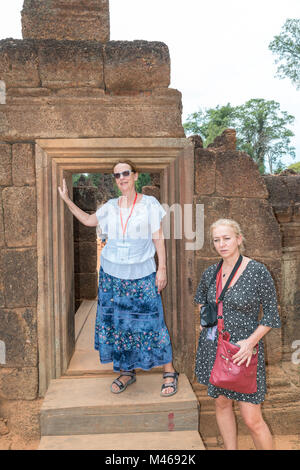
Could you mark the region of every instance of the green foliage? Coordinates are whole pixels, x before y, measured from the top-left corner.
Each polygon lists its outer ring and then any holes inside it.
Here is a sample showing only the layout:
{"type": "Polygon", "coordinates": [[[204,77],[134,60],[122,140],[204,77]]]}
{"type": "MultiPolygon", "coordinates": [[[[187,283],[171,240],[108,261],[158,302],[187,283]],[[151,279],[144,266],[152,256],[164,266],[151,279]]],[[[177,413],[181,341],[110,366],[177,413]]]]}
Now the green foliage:
{"type": "Polygon", "coordinates": [[[73,174],[72,177],[72,181],[73,187],[77,187],[78,186],[78,182],[79,178],[83,175],[84,178],[86,178],[84,174],[73,174]]]}
{"type": "Polygon", "coordinates": [[[197,134],[201,136],[205,147],[212,143],[216,137],[233,124],[235,116],[235,109],[229,103],[224,106],[218,106],[215,108],[211,108],[204,111],[200,109],[199,111],[188,116],[187,121],[183,126],[188,135],[197,134]]]}
{"type": "Polygon", "coordinates": [[[139,173],[138,179],[136,183],[136,189],[138,193],[142,192],[142,189],[144,186],[151,185],[151,179],[150,174],[146,173],[139,173]]]}
{"type": "Polygon", "coordinates": [[[253,99],[248,101],[243,105],[236,108],[237,112],[237,129],[238,133],[237,142],[238,148],[247,152],[257,163],[261,172],[265,173],[265,165],[267,160],[271,174],[280,163],[283,156],[288,155],[295,157],[294,147],[290,146],[290,141],[294,134],[287,126],[292,125],[294,121],[294,117],[285,112],[280,110],[280,104],[274,101],[268,101],[261,99],[253,99]]]}
{"type": "Polygon", "coordinates": [[[91,174],[85,173],[78,174],[72,174],[73,187],[79,186],[81,181],[84,185],[88,184],[90,186],[96,187],[98,190],[98,196],[100,199],[105,198],[103,199],[118,197],[119,191],[117,186],[111,174],[101,173],[89,173],[91,174]]]}
{"type": "Polygon", "coordinates": [[[286,166],[282,164],[279,164],[274,172],[274,174],[279,174],[286,169],[286,166]]]}
{"type": "Polygon", "coordinates": [[[280,110],[280,104],[274,101],[267,101],[263,99],[252,99],[240,106],[232,107],[229,102],[226,106],[218,106],[214,109],[210,109],[189,115],[184,127],[188,135],[190,135],[195,132],[201,136],[204,141],[204,146],[208,145],[228,127],[236,129],[237,135],[237,149],[248,153],[258,165],[261,174],[265,172],[266,162],[272,174],[278,166],[282,165],[281,159],[286,155],[295,156],[295,149],[290,145],[290,141],[294,134],[288,127],[294,123],[294,117],[285,112],[280,110]]]}
{"type": "Polygon", "coordinates": [[[300,173],[300,161],[298,162],[297,162],[288,166],[288,169],[291,169],[297,172],[298,173],[300,173]]]}
{"type": "Polygon", "coordinates": [[[278,57],[274,60],[276,64],[280,64],[278,67],[276,76],[279,78],[289,78],[296,87],[298,89],[300,89],[300,19],[287,19],[281,30],[280,34],[274,37],[273,41],[269,45],[269,49],[278,57]]]}

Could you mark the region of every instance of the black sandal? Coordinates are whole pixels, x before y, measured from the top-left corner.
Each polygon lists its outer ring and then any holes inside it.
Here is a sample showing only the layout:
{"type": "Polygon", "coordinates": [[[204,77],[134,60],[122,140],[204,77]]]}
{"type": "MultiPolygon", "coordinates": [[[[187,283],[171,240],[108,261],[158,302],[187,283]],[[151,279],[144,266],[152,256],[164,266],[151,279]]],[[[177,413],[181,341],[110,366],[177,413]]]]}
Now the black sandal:
{"type": "Polygon", "coordinates": [[[161,392],[160,395],[166,397],[172,396],[173,395],[177,393],[178,385],[178,379],[179,373],[177,372],[165,372],[163,375],[163,379],[170,377],[170,378],[174,378],[174,381],[173,381],[169,383],[164,383],[161,388],[161,392]],[[163,393],[163,390],[170,387],[173,388],[173,391],[169,393],[163,393]]]}
{"type": "Polygon", "coordinates": [[[118,394],[124,391],[127,387],[129,385],[135,382],[136,380],[136,374],[135,370],[131,371],[122,371],[120,376],[112,382],[111,387],[111,392],[115,394],[118,394]],[[119,380],[122,376],[128,376],[133,377],[124,384],[123,383],[123,382],[119,380]],[[118,391],[113,390],[112,386],[113,384],[117,385],[119,389],[118,391]]]}

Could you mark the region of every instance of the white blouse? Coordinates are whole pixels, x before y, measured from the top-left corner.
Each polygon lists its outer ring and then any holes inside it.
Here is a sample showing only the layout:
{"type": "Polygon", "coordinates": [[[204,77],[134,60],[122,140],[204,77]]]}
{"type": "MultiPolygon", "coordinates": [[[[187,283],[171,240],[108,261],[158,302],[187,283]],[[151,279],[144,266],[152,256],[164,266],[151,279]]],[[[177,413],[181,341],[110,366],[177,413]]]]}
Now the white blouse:
{"type": "Polygon", "coordinates": [[[143,195],[141,201],[135,204],[132,214],[128,221],[126,231],[123,237],[120,215],[120,211],[122,211],[123,228],[133,207],[119,209],[118,198],[110,200],[96,211],[99,226],[101,230],[102,234],[106,234],[108,240],[101,253],[101,266],[107,274],[123,279],[136,279],[144,277],[156,271],[156,267],[154,258],[155,252],[155,246],[152,240],[152,234],[159,230],[162,218],[165,216],[166,212],[154,196],[143,195]]]}

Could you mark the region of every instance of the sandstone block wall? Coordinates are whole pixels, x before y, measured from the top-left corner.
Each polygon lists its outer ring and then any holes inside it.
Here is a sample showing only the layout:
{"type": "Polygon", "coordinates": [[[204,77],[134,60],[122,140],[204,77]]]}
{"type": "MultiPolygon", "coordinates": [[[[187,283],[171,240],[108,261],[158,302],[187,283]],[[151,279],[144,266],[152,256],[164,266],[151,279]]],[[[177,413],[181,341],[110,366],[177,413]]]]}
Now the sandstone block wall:
{"type": "Polygon", "coordinates": [[[168,47],[164,44],[159,42],[135,41],[131,42],[121,41],[111,41],[105,45],[105,80],[106,90],[119,93],[125,90],[145,91],[160,88],[168,87],[170,83],[170,64],[168,47]]]}
{"type": "Polygon", "coordinates": [[[110,34],[109,0],[25,0],[22,12],[22,30],[23,38],[34,38],[80,40],[94,40],[102,42],[108,42],[110,34]]]}
{"type": "MultiPolygon", "coordinates": [[[[37,308],[37,257],[36,242],[37,238],[36,219],[36,198],[34,158],[33,147],[31,143],[12,143],[1,142],[0,147],[0,339],[4,345],[4,356],[0,366],[0,418],[5,418],[2,428],[0,448],[14,448],[11,439],[7,437],[12,429],[19,429],[24,439],[36,439],[38,426],[31,430],[27,428],[30,421],[38,422],[38,407],[36,403],[32,406],[31,400],[36,400],[38,391],[38,347],[36,306],[37,308]],[[20,417],[20,411],[22,407],[27,410],[20,417]]],[[[20,441],[15,447],[23,448],[20,441]]]]}
{"type": "Polygon", "coordinates": [[[93,41],[65,41],[33,39],[17,40],[10,39],[0,41],[0,78],[6,85],[6,104],[0,106],[0,134],[3,141],[33,141],[38,138],[87,137],[160,137],[184,137],[181,119],[181,94],[176,90],[169,89],[170,75],[170,60],[167,46],[158,42],[134,41],[113,41],[106,44],[93,41]]]}

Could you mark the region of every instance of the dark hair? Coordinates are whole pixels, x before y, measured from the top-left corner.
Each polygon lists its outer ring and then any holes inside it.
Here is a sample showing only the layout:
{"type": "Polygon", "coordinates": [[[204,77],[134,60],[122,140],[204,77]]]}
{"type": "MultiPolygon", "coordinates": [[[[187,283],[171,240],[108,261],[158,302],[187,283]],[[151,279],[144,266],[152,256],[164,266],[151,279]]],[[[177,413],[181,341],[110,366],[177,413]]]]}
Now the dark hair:
{"type": "Polygon", "coordinates": [[[120,160],[115,163],[114,164],[112,169],[112,173],[114,172],[114,168],[119,164],[125,164],[129,165],[131,169],[134,173],[138,173],[138,170],[135,164],[130,160],[126,160],[128,159],[124,160],[120,160]]]}

